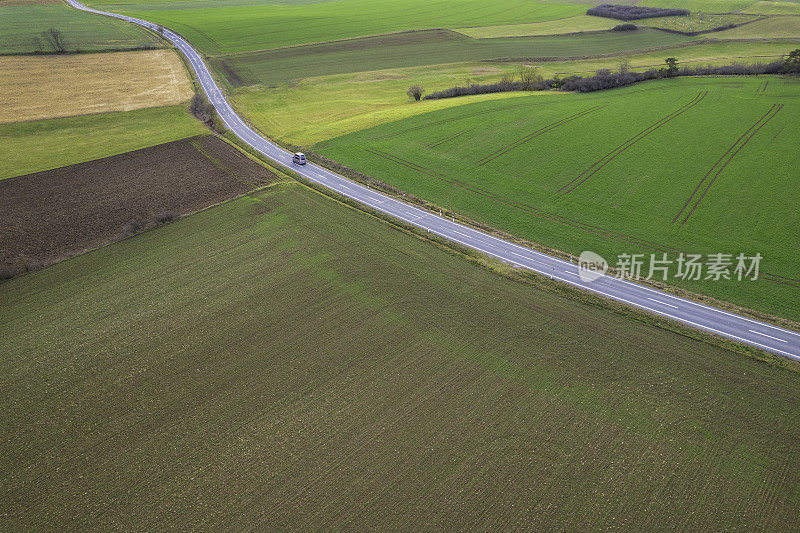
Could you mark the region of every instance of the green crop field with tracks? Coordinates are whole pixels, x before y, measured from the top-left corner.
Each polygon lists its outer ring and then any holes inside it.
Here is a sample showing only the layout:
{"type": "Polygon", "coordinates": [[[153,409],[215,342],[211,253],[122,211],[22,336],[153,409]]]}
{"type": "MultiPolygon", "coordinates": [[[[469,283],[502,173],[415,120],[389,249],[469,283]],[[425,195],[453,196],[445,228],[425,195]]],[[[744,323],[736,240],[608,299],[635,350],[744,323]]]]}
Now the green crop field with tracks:
{"type": "Polygon", "coordinates": [[[795,145],[800,132],[799,81],[778,77],[755,78],[709,78],[657,81],[612,91],[552,98],[537,95],[456,107],[410,118],[323,142],[316,148],[327,156],[423,198],[510,233],[576,255],[587,249],[615,258],[620,253],[762,253],[764,275],[754,282],[667,280],[690,289],[784,317],[800,319],[800,259],[788,243],[795,240],[800,222],[800,193],[796,178],[800,157],[795,145]]]}
{"type": "Polygon", "coordinates": [[[1,440],[0,529],[8,531],[54,529],[411,529],[420,524],[443,529],[538,527],[575,529],[654,528],[679,523],[690,529],[797,528],[799,497],[800,382],[798,374],[604,309],[592,300],[582,303],[553,292],[546,282],[515,282],[295,184],[276,186],[0,285],[0,337],[4,339],[0,421],[7,430],[1,440]]]}
{"type": "Polygon", "coordinates": [[[220,72],[226,72],[228,81],[233,85],[259,84],[271,86],[313,76],[450,63],[507,58],[521,58],[536,62],[544,58],[564,58],[605,55],[616,55],[654,48],[681,46],[698,38],[645,29],[633,32],[606,32],[575,35],[482,39],[473,39],[452,31],[442,30],[421,31],[304,46],[292,47],[262,52],[221,56],[214,58],[212,62],[220,72]]]}

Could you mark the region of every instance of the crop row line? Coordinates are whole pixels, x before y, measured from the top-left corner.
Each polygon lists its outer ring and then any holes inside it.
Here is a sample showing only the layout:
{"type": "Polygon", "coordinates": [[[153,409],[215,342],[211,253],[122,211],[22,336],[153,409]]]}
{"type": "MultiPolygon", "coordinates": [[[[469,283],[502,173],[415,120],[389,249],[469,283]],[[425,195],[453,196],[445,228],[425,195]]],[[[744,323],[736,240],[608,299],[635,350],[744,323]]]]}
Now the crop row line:
{"type": "Polygon", "coordinates": [[[547,125],[499,149],[476,162],[475,166],[482,166],[535,138],[544,134],[560,126],[582,117],[607,106],[608,105],[599,105],[569,116],[547,125]]]}
{"type": "Polygon", "coordinates": [[[755,135],[760,129],[774,118],[783,109],[783,104],[773,104],[769,111],[751,126],[728,150],[715,164],[703,178],[698,185],[681,210],[673,220],[674,224],[692,201],[699,190],[715,169],[717,169],[713,177],[709,181],[702,193],[693,205],[691,209],[685,216],[681,222],[681,226],[689,219],[703,200],[713,184],[719,176],[733,159],[755,135]]]}
{"type": "Polygon", "coordinates": [[[663,117],[623,143],[594,163],[587,169],[559,190],[558,193],[564,195],[571,193],[623,152],[652,133],[700,103],[707,95],[709,91],[700,91],[691,101],[663,117]]]}

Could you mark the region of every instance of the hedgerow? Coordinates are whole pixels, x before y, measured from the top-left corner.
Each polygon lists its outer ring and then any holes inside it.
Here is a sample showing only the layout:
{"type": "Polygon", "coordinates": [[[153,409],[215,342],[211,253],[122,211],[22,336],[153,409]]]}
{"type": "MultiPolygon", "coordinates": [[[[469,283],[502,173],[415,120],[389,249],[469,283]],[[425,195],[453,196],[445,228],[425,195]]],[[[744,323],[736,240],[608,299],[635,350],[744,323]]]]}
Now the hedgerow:
{"type": "Polygon", "coordinates": [[[659,17],[682,16],[689,15],[691,11],[684,9],[669,9],[650,7],[607,4],[600,5],[589,9],[585,14],[595,16],[616,19],[625,21],[659,17]]]}
{"type": "Polygon", "coordinates": [[[461,96],[517,91],[540,91],[554,89],[578,92],[590,92],[626,86],[643,81],[681,76],[726,75],[756,75],[789,73],[786,67],[787,61],[775,61],[768,63],[742,64],[735,63],[730,65],[714,66],[695,66],[678,68],[672,65],[667,68],[653,69],[642,72],[613,72],[607,69],[598,70],[595,75],[586,77],[574,75],[563,79],[557,78],[548,79],[535,83],[527,83],[511,81],[503,81],[491,84],[473,84],[469,86],[455,87],[430,93],[422,98],[426,100],[431,100],[461,96]]]}

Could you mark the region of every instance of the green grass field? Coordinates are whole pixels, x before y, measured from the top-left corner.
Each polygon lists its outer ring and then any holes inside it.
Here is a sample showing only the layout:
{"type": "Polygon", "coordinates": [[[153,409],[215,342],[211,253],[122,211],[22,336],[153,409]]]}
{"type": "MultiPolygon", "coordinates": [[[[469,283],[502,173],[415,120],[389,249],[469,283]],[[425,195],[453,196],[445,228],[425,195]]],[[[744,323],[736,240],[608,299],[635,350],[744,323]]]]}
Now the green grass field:
{"type": "MultiPolygon", "coordinates": [[[[687,9],[693,12],[716,13],[727,13],[744,9],[752,4],[753,0],[681,0],[679,3],[674,0],[643,0],[636,5],[666,8],[677,8],[687,9]]],[[[654,19],[645,19],[649,21],[654,19]]]]}
{"type": "Polygon", "coordinates": [[[743,10],[746,12],[764,14],[786,15],[787,14],[800,14],[800,2],[788,1],[760,1],[750,5],[743,10]]]}
{"type": "Polygon", "coordinates": [[[606,18],[584,15],[576,15],[576,16],[548,21],[524,24],[510,24],[494,26],[479,26],[453,29],[458,32],[473,38],[492,38],[507,37],[552,35],[576,32],[605,30],[610,29],[619,24],[616,20],[606,18]]]}
{"type": "MultiPolygon", "coordinates": [[[[374,71],[309,78],[292,85],[280,85],[276,88],[242,87],[233,92],[233,98],[239,110],[270,137],[296,145],[309,146],[328,139],[385,123],[447,107],[459,106],[478,101],[524,95],[520,93],[487,95],[417,103],[409,101],[405,91],[413,83],[420,83],[429,91],[472,83],[487,83],[499,81],[504,73],[516,74],[517,65],[513,63],[459,63],[374,71]]],[[[761,62],[777,59],[797,47],[797,43],[775,42],[746,42],[724,41],[651,52],[625,54],[633,67],[640,70],[661,67],[668,55],[677,57],[680,63],[704,64],[719,64],[761,62]]],[[[537,63],[545,77],[576,73],[584,75],[593,73],[600,68],[617,69],[621,57],[608,57],[599,59],[537,63]]]]}
{"type": "Polygon", "coordinates": [[[750,23],[759,19],[758,15],[733,13],[725,14],[715,14],[693,13],[689,16],[667,17],[662,17],[638,21],[638,24],[650,27],[669,29],[684,32],[690,32],[705,31],[733,24],[739,24],[750,23]]]}
{"type": "Polygon", "coordinates": [[[296,185],[275,187],[0,285],[0,335],[5,341],[0,365],[3,437],[0,441],[0,530],[219,529],[506,529],[797,529],[800,503],[800,375],[527,284],[509,280],[296,185]]]}
{"type": "Polygon", "coordinates": [[[188,113],[187,105],[167,107],[57,119],[5,124],[0,124],[0,145],[4,146],[0,154],[0,179],[41,171],[101,158],[200,134],[206,131],[202,124],[188,113]]]}
{"type": "Polygon", "coordinates": [[[763,39],[786,38],[800,39],[800,16],[773,16],[745,25],[716,33],[708,36],[713,38],[730,39],[763,39]]]}
{"type": "Polygon", "coordinates": [[[537,95],[452,108],[399,121],[323,142],[316,148],[325,155],[411,193],[518,236],[573,254],[589,249],[611,258],[612,265],[620,253],[653,253],[669,250],[699,253],[762,254],[764,275],[756,283],[669,280],[686,288],[791,319],[800,319],[800,260],[790,245],[800,226],[800,194],[795,177],[800,164],[796,140],[800,134],[799,81],[766,77],[682,79],[646,83],[613,91],[547,99],[537,95]],[[767,274],[791,278],[789,286],[765,279],[767,274]],[[736,156],[721,167],[715,162],[732,153],[736,156]],[[775,117],[758,122],[781,105],[775,117]],[[707,172],[719,177],[702,181],[707,172]]]}
{"type": "MultiPolygon", "coordinates": [[[[538,0],[506,0],[500,4],[488,3],[483,0],[464,0],[445,2],[430,2],[426,0],[387,0],[379,2],[372,0],[341,0],[319,4],[274,6],[259,4],[188,9],[139,10],[136,3],[122,4],[112,2],[115,9],[168,26],[182,33],[196,46],[209,55],[266,49],[408,30],[462,27],[466,26],[534,22],[549,20],[582,14],[588,6],[551,4],[538,0]]],[[[105,4],[94,2],[98,7],[105,4]]]]}
{"type": "Polygon", "coordinates": [[[219,72],[234,72],[227,75],[228,82],[241,85],[250,84],[275,85],[313,76],[448,63],[505,58],[563,58],[628,53],[648,48],[676,46],[690,42],[695,38],[653,30],[642,30],[634,32],[608,32],[579,35],[478,39],[472,39],[451,31],[439,31],[415,32],[288,48],[262,52],[221,56],[212,61],[219,72]]]}
{"type": "Polygon", "coordinates": [[[51,47],[41,38],[41,33],[52,28],[58,29],[62,32],[68,51],[85,51],[127,50],[135,48],[161,46],[157,38],[148,32],[133,25],[125,22],[78,11],[65,5],[16,5],[4,6],[0,1],[0,54],[17,53],[31,53],[40,49],[37,39],[41,40],[41,51],[53,51],[51,47]]]}

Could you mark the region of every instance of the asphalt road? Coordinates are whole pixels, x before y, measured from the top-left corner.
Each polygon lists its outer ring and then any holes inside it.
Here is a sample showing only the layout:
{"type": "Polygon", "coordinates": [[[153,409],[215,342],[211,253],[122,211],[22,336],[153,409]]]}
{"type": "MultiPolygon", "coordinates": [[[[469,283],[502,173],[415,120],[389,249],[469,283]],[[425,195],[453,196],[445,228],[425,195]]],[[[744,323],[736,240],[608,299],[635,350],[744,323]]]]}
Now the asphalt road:
{"type": "MultiPolygon", "coordinates": [[[[163,35],[183,53],[191,64],[202,87],[228,128],[250,146],[278,164],[288,167],[308,179],[375,209],[449,240],[477,250],[519,267],[531,270],[552,278],[677,321],[800,361],[800,334],[789,330],[747,318],[675,296],[630,281],[607,276],[588,282],[581,279],[577,265],[547,255],[506,241],[384,195],[311,163],[302,166],[292,165],[292,154],[274,144],[249,127],[233,109],[212,77],[200,54],[182,37],[165,28],[163,35]]],[[[143,20],[89,8],[75,0],[66,0],[75,8],[128,21],[156,31],[158,25],[143,20]]]]}

